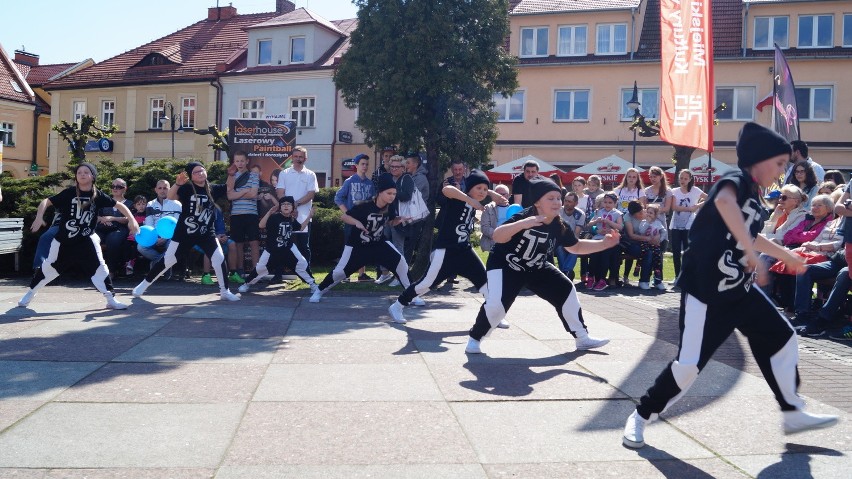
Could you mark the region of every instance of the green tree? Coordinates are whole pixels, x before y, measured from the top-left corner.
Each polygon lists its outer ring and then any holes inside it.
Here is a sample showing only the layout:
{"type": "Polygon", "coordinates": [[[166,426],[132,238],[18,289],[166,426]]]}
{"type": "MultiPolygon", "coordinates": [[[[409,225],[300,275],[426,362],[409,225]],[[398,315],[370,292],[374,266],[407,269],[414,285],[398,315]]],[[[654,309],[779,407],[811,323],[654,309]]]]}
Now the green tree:
{"type": "Polygon", "coordinates": [[[79,125],[77,122],[69,123],[62,119],[59,124],[53,125],[52,130],[56,131],[60,136],[64,140],[68,143],[71,155],[71,160],[70,165],[75,165],[85,160],[85,146],[89,139],[93,139],[98,140],[104,138],[109,138],[118,130],[118,126],[114,124],[106,128],[98,124],[97,120],[93,116],[86,115],[81,118],[79,125]]]}
{"type": "MultiPolygon", "coordinates": [[[[433,209],[442,174],[453,159],[461,159],[473,167],[487,162],[497,134],[492,98],[494,93],[511,94],[517,87],[516,59],[504,49],[509,32],[507,0],[354,0],[358,8],[358,25],[351,35],[349,50],[343,55],[334,80],[348,108],[359,107],[357,126],[364,131],[368,145],[398,144],[406,148],[425,148],[430,189],[429,207],[433,209]]],[[[413,274],[425,271],[432,235],[423,235],[413,274]]],[[[429,216],[426,232],[431,230],[433,219],[429,216]]]]}

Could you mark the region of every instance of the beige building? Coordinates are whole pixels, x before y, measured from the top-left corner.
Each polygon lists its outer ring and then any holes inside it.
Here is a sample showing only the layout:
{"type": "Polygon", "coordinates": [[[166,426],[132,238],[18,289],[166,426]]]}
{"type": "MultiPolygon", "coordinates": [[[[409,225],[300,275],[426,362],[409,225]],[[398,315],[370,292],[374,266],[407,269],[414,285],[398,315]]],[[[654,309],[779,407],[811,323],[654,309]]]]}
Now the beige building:
{"type": "MultiPolygon", "coordinates": [[[[632,162],[633,133],[628,130],[633,113],[625,106],[637,81],[641,113],[649,118],[658,118],[661,75],[660,53],[659,0],[560,1],[526,0],[512,3],[510,49],[519,59],[519,90],[508,100],[495,95],[500,135],[493,153],[494,164],[501,164],[530,154],[568,170],[614,154],[632,162]]],[[[771,125],[770,107],[758,112],[755,105],[772,92],[773,42],[778,42],[785,52],[798,89],[801,136],[809,145],[813,159],[828,168],[852,169],[852,126],[850,122],[852,97],[852,12],[849,1],[743,0],[717,0],[713,2],[716,105],[725,102],[729,108],[718,115],[719,123],[715,130],[715,160],[736,164],[734,148],[737,133],[746,120],[771,125]]],[[[654,165],[671,166],[672,147],[656,138],[639,138],[636,143],[636,164],[645,168],[654,165]]],[[[699,150],[693,154],[693,158],[707,153],[699,150]]]]}

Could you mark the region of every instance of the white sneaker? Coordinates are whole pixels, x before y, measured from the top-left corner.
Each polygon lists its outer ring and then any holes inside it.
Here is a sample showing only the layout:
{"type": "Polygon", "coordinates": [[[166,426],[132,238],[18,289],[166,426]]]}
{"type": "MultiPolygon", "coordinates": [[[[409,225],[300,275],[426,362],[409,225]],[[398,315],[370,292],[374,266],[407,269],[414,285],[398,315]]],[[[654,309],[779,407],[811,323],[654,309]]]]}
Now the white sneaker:
{"type": "Polygon", "coordinates": [[[465,353],[470,354],[481,354],[480,341],[476,340],[470,336],[465,349],[465,353]]]}
{"type": "Polygon", "coordinates": [[[319,303],[321,298],[323,294],[321,290],[320,289],[316,289],[312,294],[308,301],[311,303],[319,303]]]}
{"type": "Polygon", "coordinates": [[[578,337],[575,339],[576,343],[576,350],[588,350],[598,348],[604,346],[611,340],[607,339],[602,339],[594,338],[590,336],[586,336],[584,337],[578,337]]]}
{"type": "Polygon", "coordinates": [[[814,429],[825,428],[835,425],[838,421],[838,417],[833,415],[813,414],[798,409],[793,411],[785,411],[783,414],[783,428],[785,434],[792,434],[806,431],[814,429]]]}
{"type": "Polygon", "coordinates": [[[625,446],[636,449],[642,448],[645,445],[644,440],[644,429],[648,421],[640,416],[635,409],[627,419],[624,429],[622,442],[625,446]]]}
{"type": "Polygon", "coordinates": [[[375,280],[375,284],[382,284],[392,279],[394,277],[393,276],[390,272],[383,274],[380,276],[375,280]]]}
{"type": "Polygon", "coordinates": [[[395,323],[403,324],[407,322],[403,315],[403,305],[399,301],[395,301],[388,309],[389,312],[393,319],[395,323]]]}
{"type": "Polygon", "coordinates": [[[108,309],[123,310],[128,308],[128,305],[120,302],[116,300],[113,294],[105,294],[107,302],[106,306],[108,309]]]}
{"type": "Polygon", "coordinates": [[[649,282],[639,282],[638,285],[639,288],[643,290],[650,290],[651,288],[649,282]]]}
{"type": "Polygon", "coordinates": [[[233,301],[239,301],[241,298],[239,294],[235,294],[230,291],[231,290],[226,289],[220,292],[220,299],[222,300],[233,301]]]}
{"type": "Polygon", "coordinates": [[[420,307],[425,306],[426,304],[424,300],[418,296],[416,296],[412,299],[411,303],[412,305],[420,307]]]}
{"type": "Polygon", "coordinates": [[[18,306],[21,307],[27,307],[31,301],[35,294],[35,292],[33,289],[29,289],[25,294],[18,302],[18,306]]]}
{"type": "Polygon", "coordinates": [[[316,292],[318,289],[318,285],[315,283],[311,283],[310,285],[309,283],[310,290],[312,294],[316,292]]]}
{"type": "Polygon", "coordinates": [[[238,292],[241,293],[245,293],[249,292],[250,287],[248,283],[246,283],[240,286],[239,285],[238,292]]]}
{"type": "Polygon", "coordinates": [[[132,296],[138,298],[142,297],[145,293],[150,284],[147,280],[144,280],[138,284],[132,291],[132,296]]]}
{"type": "Polygon", "coordinates": [[[507,329],[511,326],[510,325],[505,319],[501,319],[501,320],[497,327],[503,329],[507,329]]]}
{"type": "Polygon", "coordinates": [[[659,290],[664,291],[667,289],[665,285],[665,283],[661,282],[655,285],[655,287],[659,290]]]}
{"type": "Polygon", "coordinates": [[[401,284],[399,280],[395,278],[389,285],[391,287],[396,287],[401,285],[399,284],[401,284]]]}

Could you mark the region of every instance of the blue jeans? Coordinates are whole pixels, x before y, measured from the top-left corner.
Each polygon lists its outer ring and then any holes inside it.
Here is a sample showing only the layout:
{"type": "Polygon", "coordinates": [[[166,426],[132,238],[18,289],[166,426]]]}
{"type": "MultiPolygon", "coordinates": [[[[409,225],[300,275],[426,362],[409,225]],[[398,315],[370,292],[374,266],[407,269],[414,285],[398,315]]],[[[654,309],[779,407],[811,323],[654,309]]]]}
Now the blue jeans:
{"type": "Polygon", "coordinates": [[[852,279],[850,279],[848,267],[844,267],[836,274],[836,281],[827,300],[818,313],[818,320],[824,322],[829,322],[834,314],[837,312],[848,294],[850,286],[852,286],[852,279]]]}
{"type": "Polygon", "coordinates": [[[569,277],[573,279],[573,272],[578,259],[578,256],[569,252],[563,247],[560,246],[556,248],[556,256],[558,261],[559,269],[569,277]]]}
{"type": "Polygon", "coordinates": [[[33,270],[37,269],[41,267],[43,262],[48,256],[51,244],[59,229],[59,225],[54,225],[49,228],[43,233],[39,239],[33,262],[33,270]]]}
{"type": "Polygon", "coordinates": [[[144,247],[140,245],[137,245],[137,249],[140,254],[145,258],[149,260],[152,265],[164,257],[171,240],[166,240],[166,242],[161,246],[162,250],[160,252],[159,248],[149,247],[144,247]]]}
{"type": "Polygon", "coordinates": [[[811,310],[811,303],[812,289],[815,282],[833,277],[836,275],[842,263],[829,261],[808,265],[804,273],[796,277],[796,282],[794,304],[794,311],[797,313],[805,313],[811,310]]]}

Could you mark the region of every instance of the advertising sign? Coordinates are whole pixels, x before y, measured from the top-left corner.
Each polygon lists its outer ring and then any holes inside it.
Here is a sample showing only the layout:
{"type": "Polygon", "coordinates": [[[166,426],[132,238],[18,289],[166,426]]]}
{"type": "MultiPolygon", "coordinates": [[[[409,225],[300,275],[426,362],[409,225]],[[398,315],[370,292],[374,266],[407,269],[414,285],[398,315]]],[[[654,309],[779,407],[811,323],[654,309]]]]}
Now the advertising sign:
{"type": "Polygon", "coordinates": [[[261,181],[269,182],[271,173],[277,169],[284,169],[290,166],[289,160],[296,142],[296,122],[291,120],[263,119],[230,119],[229,123],[228,142],[231,154],[238,150],[246,152],[250,162],[250,167],[259,166],[261,170],[261,181]]]}

